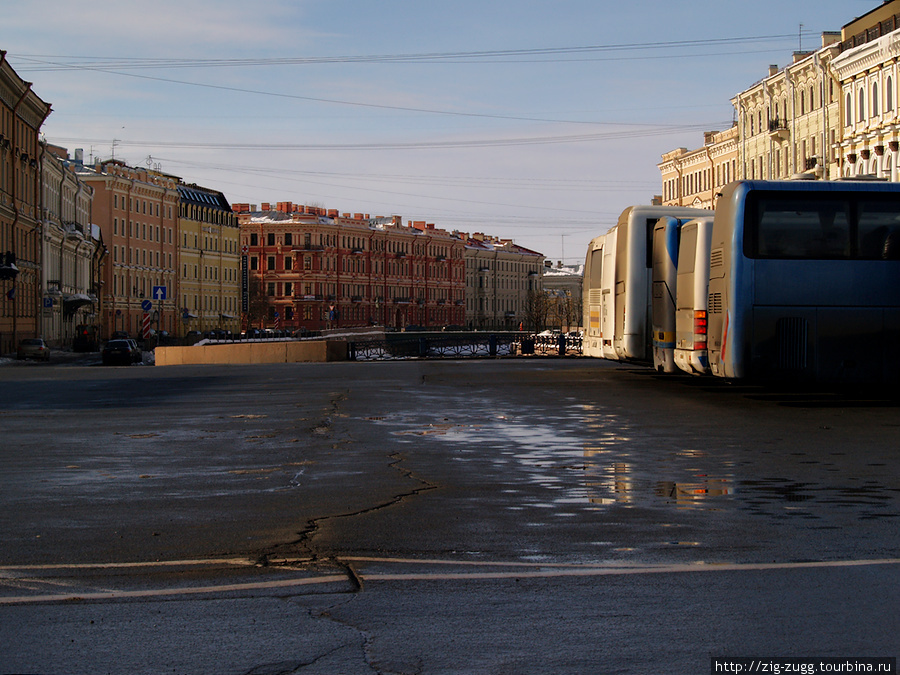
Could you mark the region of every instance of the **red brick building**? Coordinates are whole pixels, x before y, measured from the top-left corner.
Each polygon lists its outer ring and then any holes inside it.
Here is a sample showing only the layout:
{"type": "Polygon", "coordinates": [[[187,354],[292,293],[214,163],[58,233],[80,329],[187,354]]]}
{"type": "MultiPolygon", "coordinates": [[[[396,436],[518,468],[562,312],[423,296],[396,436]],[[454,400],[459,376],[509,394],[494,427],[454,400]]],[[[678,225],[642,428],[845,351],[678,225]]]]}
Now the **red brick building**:
{"type": "Polygon", "coordinates": [[[366,214],[351,214],[281,202],[275,205],[263,204],[260,211],[248,204],[232,204],[240,222],[242,253],[246,258],[248,284],[243,300],[244,327],[320,330],[330,328],[356,327],[376,324],[398,329],[414,326],[432,328],[463,323],[465,315],[465,287],[464,240],[424,222],[412,222],[404,226],[399,216],[373,218],[366,214]]]}
{"type": "Polygon", "coordinates": [[[156,318],[151,327],[174,334],[178,327],[176,273],[178,262],[177,236],[180,198],[177,178],[144,168],[130,167],[117,160],[111,160],[92,166],[83,165],[78,177],[94,189],[91,213],[92,222],[101,228],[103,241],[109,250],[102,273],[101,322],[101,336],[107,340],[114,331],[126,331],[133,337],[141,336],[145,302],[149,303],[151,315],[156,318]]]}

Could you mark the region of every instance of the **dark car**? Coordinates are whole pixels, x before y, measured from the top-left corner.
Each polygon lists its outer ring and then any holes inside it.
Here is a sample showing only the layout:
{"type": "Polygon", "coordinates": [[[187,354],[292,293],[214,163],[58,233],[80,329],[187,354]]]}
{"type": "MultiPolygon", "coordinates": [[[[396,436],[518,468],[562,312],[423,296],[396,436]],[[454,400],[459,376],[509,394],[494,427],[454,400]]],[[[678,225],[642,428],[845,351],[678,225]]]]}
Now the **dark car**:
{"type": "Polygon", "coordinates": [[[143,359],[143,354],[141,348],[135,339],[127,339],[131,346],[132,350],[132,358],[133,362],[137,363],[141,363],[143,359]]]}
{"type": "Polygon", "coordinates": [[[50,350],[45,343],[42,338],[31,338],[21,340],[18,346],[17,353],[17,359],[33,358],[47,361],[50,357],[50,350]]]}
{"type": "Polygon", "coordinates": [[[102,351],[102,359],[103,365],[131,365],[134,361],[134,355],[132,346],[129,340],[119,339],[107,342],[102,351]]]}

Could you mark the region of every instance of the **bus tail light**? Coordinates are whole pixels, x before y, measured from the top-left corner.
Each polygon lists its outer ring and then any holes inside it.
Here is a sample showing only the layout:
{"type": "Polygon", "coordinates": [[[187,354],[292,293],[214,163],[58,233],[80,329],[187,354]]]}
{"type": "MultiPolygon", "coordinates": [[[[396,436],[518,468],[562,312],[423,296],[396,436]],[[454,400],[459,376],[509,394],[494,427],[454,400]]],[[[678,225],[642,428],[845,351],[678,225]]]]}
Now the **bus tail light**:
{"type": "Polygon", "coordinates": [[[695,310],[694,315],[694,333],[693,337],[694,343],[693,347],[695,350],[702,349],[707,349],[707,326],[708,328],[707,313],[705,310],[695,310]]]}

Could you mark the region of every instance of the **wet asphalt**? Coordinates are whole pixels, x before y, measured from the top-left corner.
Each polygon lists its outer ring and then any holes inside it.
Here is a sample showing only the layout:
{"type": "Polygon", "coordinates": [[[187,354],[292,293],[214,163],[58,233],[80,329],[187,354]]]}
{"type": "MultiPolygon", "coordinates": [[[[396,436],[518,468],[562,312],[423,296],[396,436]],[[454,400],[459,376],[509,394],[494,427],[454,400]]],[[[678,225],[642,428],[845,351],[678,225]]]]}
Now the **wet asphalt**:
{"type": "Polygon", "coordinates": [[[581,358],[553,358],[219,367],[104,367],[91,355],[47,364],[0,363],[0,673],[703,673],[714,656],[897,656],[900,651],[900,400],[891,392],[738,385],[696,378],[665,378],[643,368],[581,358]]]}

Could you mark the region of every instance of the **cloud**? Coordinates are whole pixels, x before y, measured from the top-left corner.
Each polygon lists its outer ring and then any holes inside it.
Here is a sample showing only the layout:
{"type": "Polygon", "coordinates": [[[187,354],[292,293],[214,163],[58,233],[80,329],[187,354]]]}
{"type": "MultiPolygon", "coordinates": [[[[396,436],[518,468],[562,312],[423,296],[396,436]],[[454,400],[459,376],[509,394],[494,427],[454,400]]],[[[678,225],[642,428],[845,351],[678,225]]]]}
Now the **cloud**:
{"type": "Polygon", "coordinates": [[[254,52],[265,51],[267,46],[282,45],[285,41],[311,39],[315,36],[301,29],[303,9],[310,3],[287,0],[270,0],[254,3],[237,0],[158,0],[152,4],[121,0],[92,0],[86,3],[73,3],[69,0],[30,0],[5,13],[0,35],[4,47],[12,56],[17,52],[25,54],[66,55],[165,56],[182,57],[221,56],[250,47],[254,52]],[[60,44],[58,35],[68,35],[68,41],[60,44]]]}

